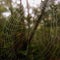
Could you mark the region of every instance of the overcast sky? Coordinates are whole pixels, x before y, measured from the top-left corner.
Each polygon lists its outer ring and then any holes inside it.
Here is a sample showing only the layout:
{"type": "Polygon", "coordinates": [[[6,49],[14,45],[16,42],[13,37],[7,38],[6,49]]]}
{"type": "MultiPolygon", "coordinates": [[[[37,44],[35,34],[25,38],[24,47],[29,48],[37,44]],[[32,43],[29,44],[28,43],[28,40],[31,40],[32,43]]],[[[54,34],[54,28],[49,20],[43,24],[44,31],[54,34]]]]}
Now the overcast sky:
{"type": "MultiPolygon", "coordinates": [[[[39,3],[40,5],[40,1],[42,0],[28,0],[30,6],[35,6],[36,7],[39,3]]],[[[25,8],[26,6],[26,0],[22,0],[22,4],[23,4],[25,8]]],[[[15,2],[20,3],[20,1],[18,0],[12,0],[15,2]]]]}
{"type": "MultiPolygon", "coordinates": [[[[42,0],[28,0],[28,4],[29,2],[30,7],[37,7],[37,5],[39,5],[41,1],[42,0]]],[[[25,9],[27,7],[26,2],[26,0],[22,0],[22,3],[25,9]]],[[[13,2],[13,6],[16,7],[15,1],[16,2],[19,4],[20,4],[20,0],[13,0],[14,4],[13,2]]],[[[10,13],[9,12],[5,12],[6,13],[2,13],[4,14],[2,15],[9,16],[10,13]]],[[[30,13],[32,13],[32,10],[30,8],[30,13]]],[[[27,14],[27,13],[26,12],[26,14],[27,14]]]]}
{"type": "MultiPolygon", "coordinates": [[[[34,6],[35,8],[39,3],[40,5],[41,0],[28,0],[30,6],[34,6]]],[[[22,0],[22,2],[24,6],[25,8],[26,6],[26,0],[22,0]]],[[[12,1],[20,3],[20,0],[14,0],[12,1]]],[[[60,0],[56,0],[56,1],[60,1],[60,0]]]]}
{"type": "MultiPolygon", "coordinates": [[[[28,0],[30,7],[37,7],[41,2],[41,0],[28,0]]],[[[22,3],[25,9],[27,7],[26,4],[26,0],[22,0],[22,3]]],[[[14,4],[12,5],[16,6],[15,2],[18,2],[16,3],[20,4],[20,0],[13,0],[14,4]]],[[[8,16],[10,14],[7,12],[3,14],[6,16],[8,16]]],[[[60,0],[56,0],[59,1],[60,1],[60,0]]],[[[31,13],[31,10],[30,11],[31,13]]]]}

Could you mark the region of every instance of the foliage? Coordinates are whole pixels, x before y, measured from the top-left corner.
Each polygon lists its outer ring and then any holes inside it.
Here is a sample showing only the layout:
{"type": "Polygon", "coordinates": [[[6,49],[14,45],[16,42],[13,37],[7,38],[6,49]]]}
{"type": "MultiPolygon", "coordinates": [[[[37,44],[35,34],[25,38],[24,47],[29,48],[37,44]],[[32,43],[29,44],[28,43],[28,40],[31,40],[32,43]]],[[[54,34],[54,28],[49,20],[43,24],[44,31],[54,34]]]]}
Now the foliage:
{"type": "Polygon", "coordinates": [[[51,4],[49,5],[48,3],[47,10],[46,8],[45,13],[40,21],[40,23],[36,31],[35,31],[36,33],[33,38],[29,46],[29,53],[27,57],[27,54],[28,50],[26,50],[28,42],[29,36],[30,38],[30,33],[31,33],[33,28],[34,28],[35,25],[37,20],[39,17],[39,13],[41,13],[41,9],[40,7],[42,6],[40,6],[36,8],[31,9],[33,10],[34,17],[33,18],[31,14],[30,14],[27,16],[25,16],[25,10],[21,2],[19,5],[17,3],[17,7],[14,8],[12,4],[12,0],[2,0],[0,1],[1,5],[0,3],[0,59],[3,60],[27,60],[25,59],[32,60],[48,60],[52,58],[59,58],[60,56],[60,3],[56,4],[55,5],[54,1],[48,2],[51,4]],[[7,12],[10,11],[11,15],[10,15],[7,17],[3,16],[3,13],[7,11],[7,12]],[[34,26],[31,27],[31,24],[33,24],[34,26]],[[5,4],[4,4],[1,2],[5,2],[5,4]],[[27,27],[28,25],[28,29],[27,27]]]}

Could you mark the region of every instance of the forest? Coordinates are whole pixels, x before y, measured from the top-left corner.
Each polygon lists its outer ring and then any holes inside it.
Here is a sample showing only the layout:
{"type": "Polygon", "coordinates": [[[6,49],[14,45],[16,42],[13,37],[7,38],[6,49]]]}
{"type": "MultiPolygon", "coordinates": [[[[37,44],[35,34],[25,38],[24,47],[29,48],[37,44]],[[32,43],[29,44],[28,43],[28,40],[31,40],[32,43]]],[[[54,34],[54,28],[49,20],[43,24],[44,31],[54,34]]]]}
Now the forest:
{"type": "Polygon", "coordinates": [[[22,4],[23,1],[21,0],[18,1],[21,3],[14,2],[12,1],[14,0],[0,0],[0,60],[60,60],[60,2],[57,2],[60,0],[41,0],[41,2],[37,7],[33,7],[31,6],[30,8],[29,0],[26,0],[26,7],[25,9],[24,4],[22,4]],[[30,14],[30,10],[32,11],[30,14]],[[6,13],[7,12],[9,13],[6,13]]]}

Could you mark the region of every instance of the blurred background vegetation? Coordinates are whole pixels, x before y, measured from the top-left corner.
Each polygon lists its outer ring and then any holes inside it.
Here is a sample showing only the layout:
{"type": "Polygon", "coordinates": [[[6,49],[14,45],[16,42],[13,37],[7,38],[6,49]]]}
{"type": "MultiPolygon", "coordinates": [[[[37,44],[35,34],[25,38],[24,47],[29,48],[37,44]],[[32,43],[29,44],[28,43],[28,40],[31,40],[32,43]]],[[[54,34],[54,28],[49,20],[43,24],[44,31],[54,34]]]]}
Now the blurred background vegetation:
{"type": "Polygon", "coordinates": [[[56,4],[55,0],[49,0],[47,6],[45,10],[45,13],[40,21],[39,25],[36,30],[35,33],[35,34],[29,46],[29,53],[27,57],[27,51],[26,49],[28,45],[28,40],[31,33],[35,25],[38,18],[39,18],[39,13],[40,15],[41,11],[43,4],[44,1],[41,1],[40,5],[36,7],[32,7],[31,10],[32,8],[32,14],[28,12],[30,11],[28,0],[26,0],[27,4],[27,16],[25,13],[25,9],[22,3],[22,0],[20,0],[20,4],[16,3],[15,2],[16,6],[17,7],[13,7],[13,3],[12,5],[13,1],[11,0],[0,0],[0,60],[53,60],[51,59],[56,60],[54,59],[58,60],[58,59],[60,60],[60,4],[59,2],[56,4]],[[4,15],[5,11],[6,12],[10,13],[10,15],[6,14],[4,15]],[[7,15],[9,16],[4,16],[6,15],[7,15]]]}

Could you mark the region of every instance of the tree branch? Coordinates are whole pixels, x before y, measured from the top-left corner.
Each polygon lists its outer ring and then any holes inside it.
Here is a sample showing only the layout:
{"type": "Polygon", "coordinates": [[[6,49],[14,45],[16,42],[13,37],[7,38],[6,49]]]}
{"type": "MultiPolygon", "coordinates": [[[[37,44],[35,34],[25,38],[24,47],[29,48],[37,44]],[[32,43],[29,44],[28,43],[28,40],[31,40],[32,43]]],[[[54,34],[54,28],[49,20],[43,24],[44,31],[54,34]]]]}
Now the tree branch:
{"type": "Polygon", "coordinates": [[[28,43],[29,45],[33,37],[38,26],[44,14],[44,13],[47,3],[49,0],[45,0],[43,4],[43,6],[41,10],[41,14],[39,15],[34,28],[33,27],[33,31],[32,31],[30,36],[28,40],[28,43]]]}

